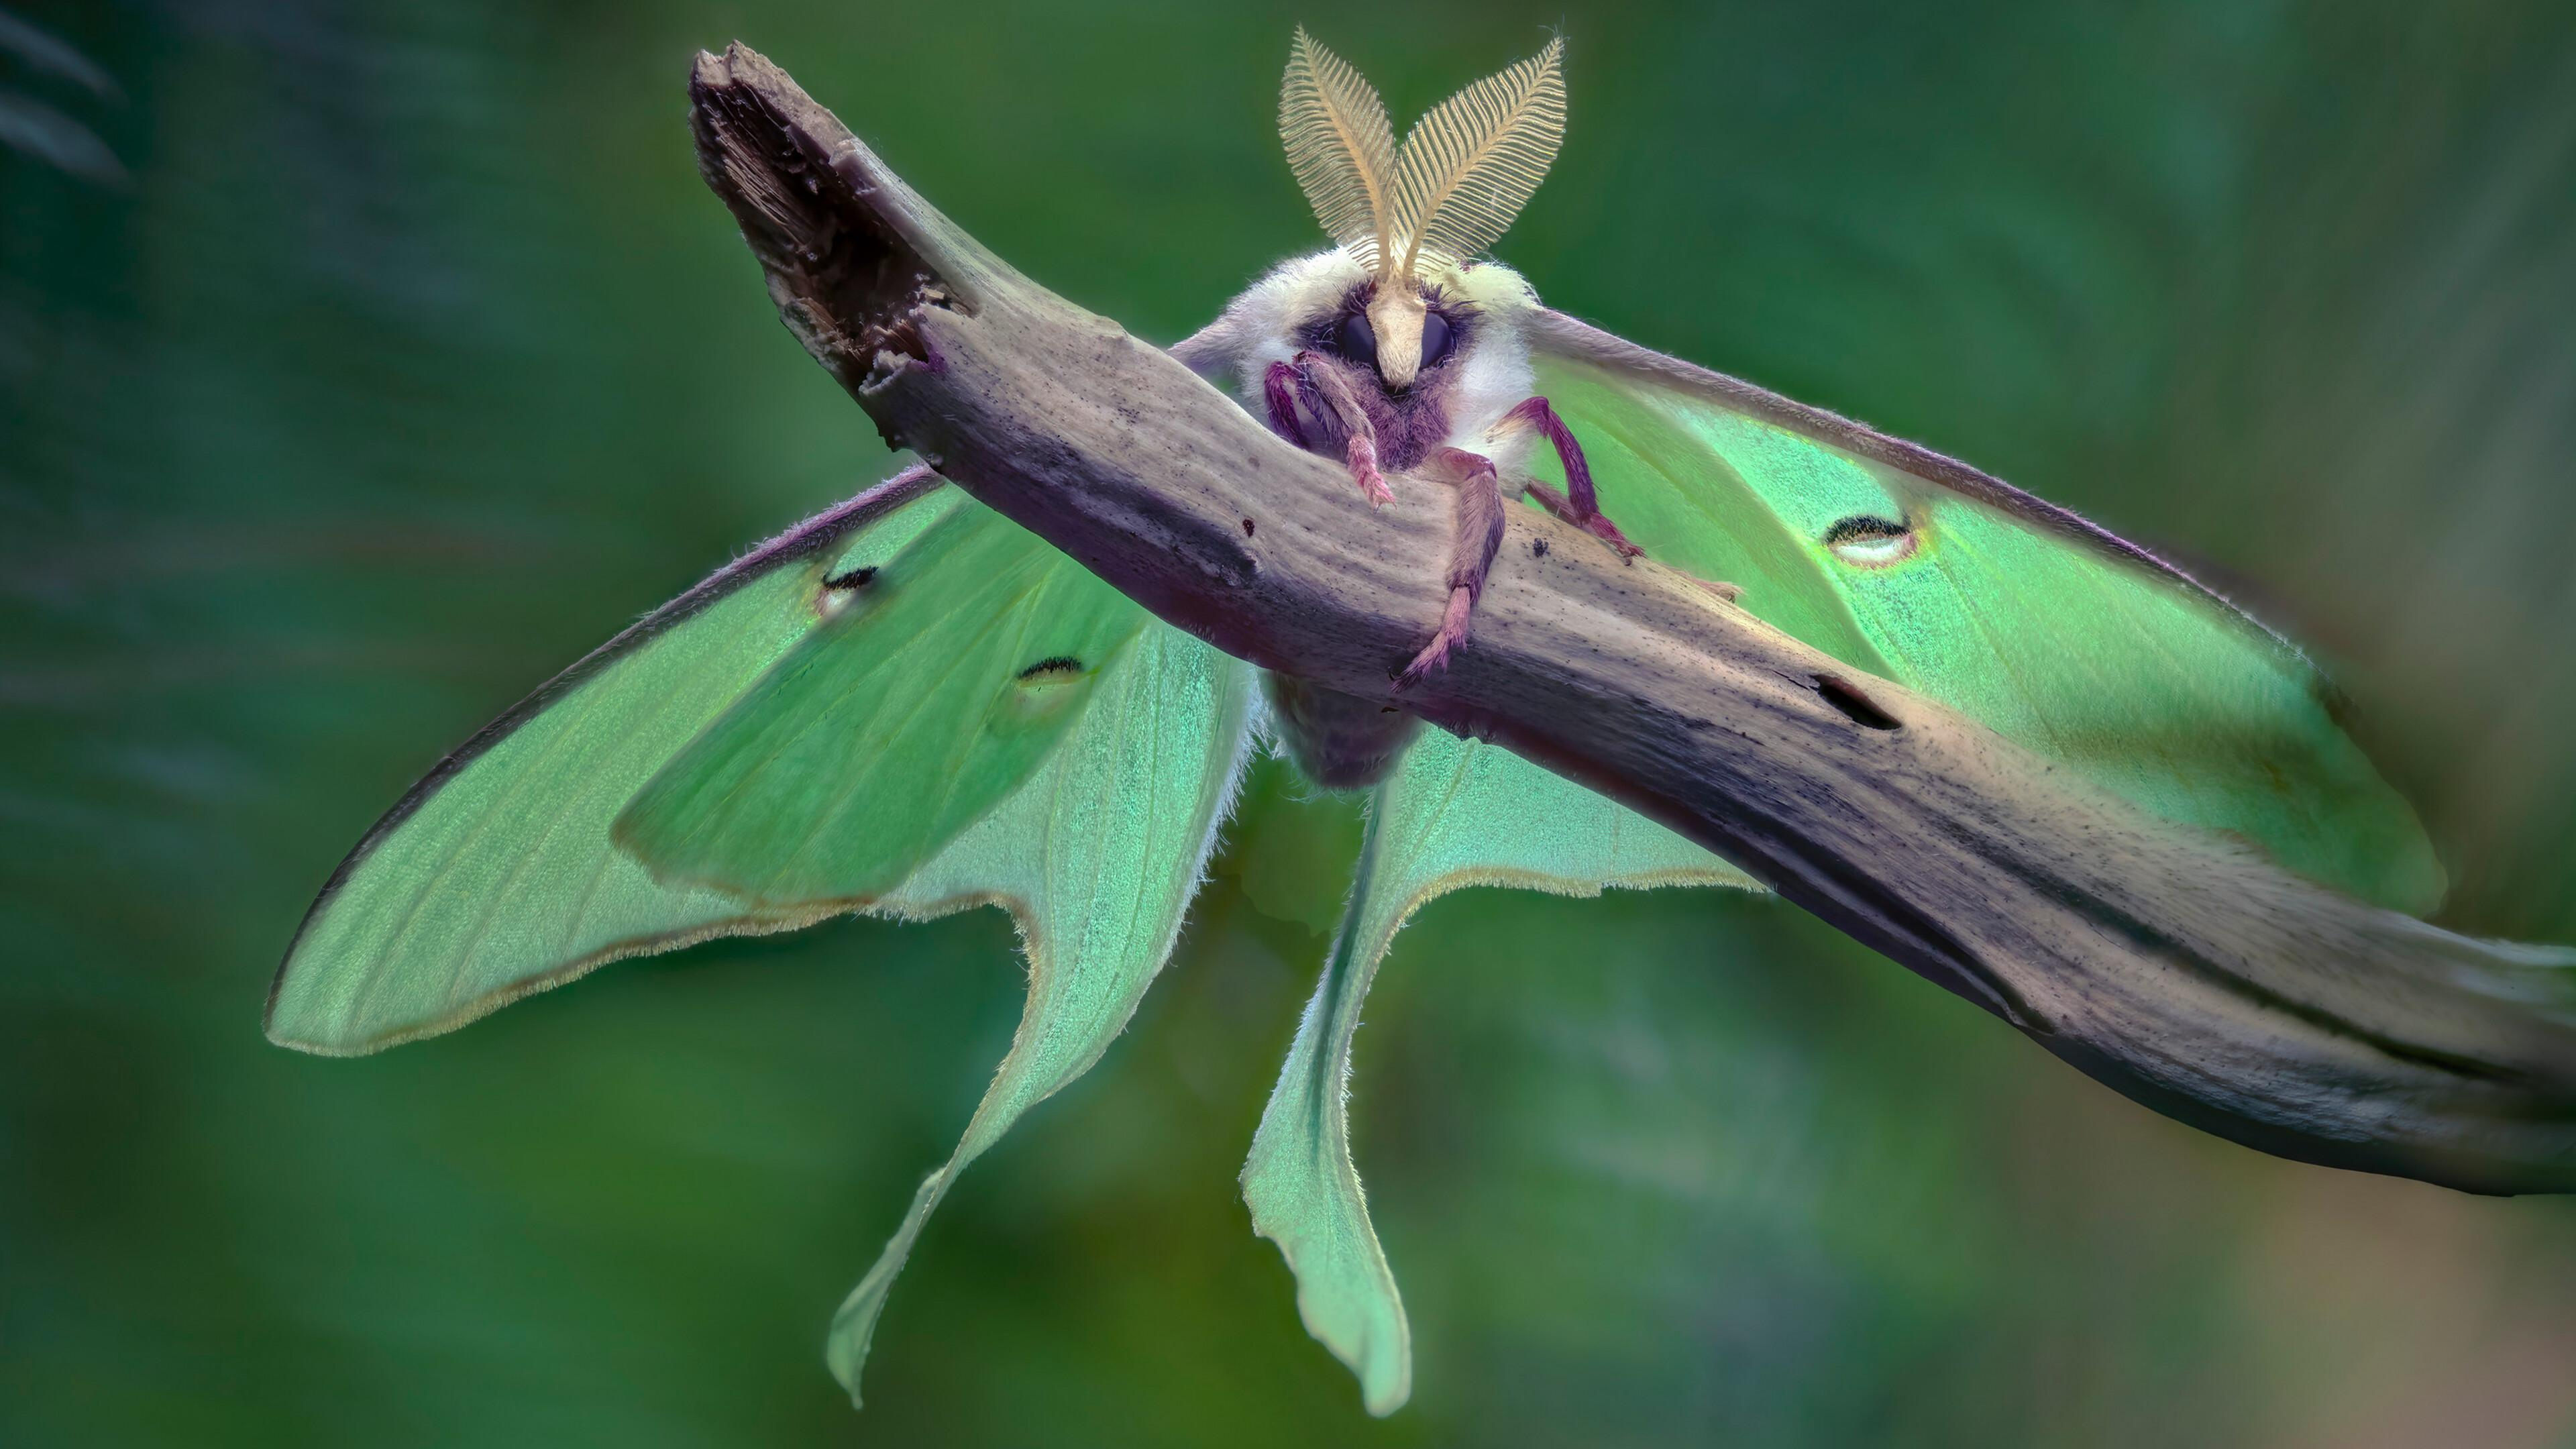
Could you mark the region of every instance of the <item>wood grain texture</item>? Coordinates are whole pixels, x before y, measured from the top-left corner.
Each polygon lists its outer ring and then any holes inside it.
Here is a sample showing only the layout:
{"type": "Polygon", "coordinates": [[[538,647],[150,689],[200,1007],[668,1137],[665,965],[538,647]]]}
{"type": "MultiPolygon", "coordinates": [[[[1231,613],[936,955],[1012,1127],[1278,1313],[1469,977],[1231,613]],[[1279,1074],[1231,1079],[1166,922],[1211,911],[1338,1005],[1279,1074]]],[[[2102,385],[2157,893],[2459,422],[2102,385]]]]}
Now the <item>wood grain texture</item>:
{"type": "Polygon", "coordinates": [[[772,64],[739,46],[699,58],[691,86],[701,169],[739,220],[789,327],[897,444],[1081,562],[1166,620],[1258,665],[1411,709],[1441,727],[1490,739],[1673,826],[1867,945],[1986,1008],[2067,1062],[2151,1107],[2245,1144],[2300,1159],[2497,1192],[2576,1190],[2576,953],[2473,940],[2355,901],[2280,870],[2245,845],[2158,822],[1926,698],[1844,668],[1652,561],[1622,562],[1606,546],[1531,509],[1514,509],[1471,639],[1445,671],[1398,699],[1389,682],[1440,621],[1451,491],[1401,478],[1395,506],[1373,512],[1329,462],[1295,451],[1168,355],[1023,278],[940,216],[772,64]]]}

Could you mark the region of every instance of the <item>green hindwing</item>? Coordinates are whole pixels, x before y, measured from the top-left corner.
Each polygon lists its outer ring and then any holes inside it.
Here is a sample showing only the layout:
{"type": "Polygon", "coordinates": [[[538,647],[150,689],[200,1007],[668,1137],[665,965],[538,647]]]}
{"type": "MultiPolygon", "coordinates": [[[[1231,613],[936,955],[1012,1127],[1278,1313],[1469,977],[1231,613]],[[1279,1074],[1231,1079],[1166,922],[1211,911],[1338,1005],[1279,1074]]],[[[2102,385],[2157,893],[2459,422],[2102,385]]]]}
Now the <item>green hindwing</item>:
{"type": "Polygon", "coordinates": [[[1300,1313],[1309,1331],[1358,1374],[1368,1410],[1382,1416],[1405,1403],[1411,1386],[1408,1332],[1397,1288],[1371,1226],[1350,1151],[1344,1094],[1361,1001],[1405,918],[1439,894],[1469,886],[1499,884],[1588,897],[1609,886],[1724,885],[1755,890],[1757,884],[1715,855],[1599,795],[1492,745],[1429,730],[1409,749],[1393,774],[1373,791],[1358,875],[1325,968],[1257,1131],[1241,1183],[1257,1232],[1277,1243],[1296,1277],[1300,1313]]]}
{"type": "Polygon", "coordinates": [[[1010,521],[917,473],[822,516],[728,568],[554,681],[439,767],[363,840],[310,912],[271,993],[271,1038],[310,1051],[357,1053],[443,1031],[605,962],[731,933],[788,929],[848,910],[921,919],[991,903],[1014,915],[1030,966],[1021,1028],[953,1158],[921,1188],[901,1229],[835,1321],[828,1358],[854,1392],[870,1329],[914,1237],[953,1177],[1025,1111],[1094,1064],[1168,956],[1230,803],[1252,736],[1252,670],[1160,623],[1010,521]]]}
{"type": "Polygon", "coordinates": [[[952,1158],[922,1184],[900,1229],[836,1315],[827,1352],[833,1371],[857,1398],[860,1371],[877,1316],[921,1226],[960,1170],[990,1146],[1025,1110],[1086,1071],[1124,1027],[1148,984],[1168,957],[1234,794],[1252,740],[1252,669],[1168,626],[1154,621],[1102,676],[1078,723],[1027,784],[922,867],[879,905],[923,917],[993,900],[1009,906],[1022,931],[1029,967],[1028,1000],[1015,1038],[952,1158]]]}
{"type": "Polygon", "coordinates": [[[2376,903],[2422,915],[2439,903],[2445,879],[2415,816],[2333,718],[2331,689],[2299,652],[2184,576],[2072,516],[1949,461],[1544,313],[1536,356],[1538,385],[1585,448],[1604,507],[1650,554],[1703,577],[1742,585],[1742,607],[1818,649],[1944,702],[2165,819],[2247,838],[2288,868],[2376,903]]]}

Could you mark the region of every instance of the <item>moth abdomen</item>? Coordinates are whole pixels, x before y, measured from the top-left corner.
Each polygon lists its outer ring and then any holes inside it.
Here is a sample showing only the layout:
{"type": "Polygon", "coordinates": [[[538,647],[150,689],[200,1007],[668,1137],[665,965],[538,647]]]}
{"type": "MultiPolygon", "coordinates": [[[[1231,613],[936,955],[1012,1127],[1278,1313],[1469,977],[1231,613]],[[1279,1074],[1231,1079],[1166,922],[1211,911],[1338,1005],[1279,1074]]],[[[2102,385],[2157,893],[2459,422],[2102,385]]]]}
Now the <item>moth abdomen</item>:
{"type": "Polygon", "coordinates": [[[1300,678],[1264,671],[1262,681],[1283,749],[1297,768],[1317,784],[1329,789],[1356,789],[1374,785],[1388,776],[1421,729],[1422,721],[1410,712],[1389,708],[1384,701],[1333,690],[1300,678]]]}

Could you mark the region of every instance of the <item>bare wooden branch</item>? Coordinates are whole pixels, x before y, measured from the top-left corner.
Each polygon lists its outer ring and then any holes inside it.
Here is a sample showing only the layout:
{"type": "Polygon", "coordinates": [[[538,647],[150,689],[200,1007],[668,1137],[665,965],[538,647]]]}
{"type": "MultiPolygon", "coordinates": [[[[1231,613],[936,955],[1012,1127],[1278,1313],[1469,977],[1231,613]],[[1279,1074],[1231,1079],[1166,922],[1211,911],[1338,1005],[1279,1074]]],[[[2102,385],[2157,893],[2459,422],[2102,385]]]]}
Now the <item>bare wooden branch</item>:
{"type": "MultiPolygon", "coordinates": [[[[2570,952],[2470,940],[2336,894],[2275,867],[2245,846],[2153,819],[1932,701],[1846,669],[1652,561],[1633,563],[1534,510],[1515,509],[1469,646],[1400,703],[1442,727],[1491,739],[1674,826],[1864,943],[1995,1013],[2068,1062],[2160,1112],[2280,1155],[2496,1192],[2576,1189],[2576,975],[2570,952]]],[[[1261,666],[1398,704],[1389,681],[1440,620],[1450,490],[1418,484],[1374,512],[1331,464],[1291,449],[1170,357],[1018,275],[933,210],[776,67],[741,47],[699,59],[692,87],[701,168],[741,223],[789,327],[898,444],[1171,622],[1261,666]]]]}

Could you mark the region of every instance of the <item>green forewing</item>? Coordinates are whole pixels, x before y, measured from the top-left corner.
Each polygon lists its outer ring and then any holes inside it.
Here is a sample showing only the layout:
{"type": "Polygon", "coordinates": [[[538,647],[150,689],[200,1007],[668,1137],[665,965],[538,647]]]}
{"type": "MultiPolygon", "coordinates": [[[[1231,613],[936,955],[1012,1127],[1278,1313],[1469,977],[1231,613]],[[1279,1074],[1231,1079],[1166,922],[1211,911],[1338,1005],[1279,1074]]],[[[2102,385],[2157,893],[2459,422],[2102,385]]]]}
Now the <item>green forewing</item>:
{"type": "Polygon", "coordinates": [[[1070,730],[1102,672],[1148,622],[1143,611],[1035,536],[980,506],[958,509],[932,526],[906,552],[903,565],[841,592],[845,600],[638,793],[615,823],[615,839],[665,883],[716,887],[765,907],[782,902],[876,899],[1011,791],[1070,730]]]}
{"type": "Polygon", "coordinates": [[[1495,746],[1427,731],[1373,794],[1357,879],[1324,971],[1262,1119],[1241,1181],[1257,1232],[1276,1241],[1296,1277],[1300,1313],[1309,1330],[1359,1375],[1368,1409],[1389,1414],[1410,1395],[1409,1336],[1398,1292],[1372,1228],[1349,1149],[1344,1089],[1362,999],[1395,935],[1410,914],[1441,893],[1473,885],[1505,885],[1588,897],[1609,886],[1704,884],[1757,888],[1743,873],[1671,831],[1495,746]]]}
{"type": "Polygon", "coordinates": [[[2415,816],[2330,716],[2326,687],[2304,657],[2189,582],[1991,501],[1904,471],[1680,382],[1542,350],[1537,383],[1583,444],[1605,509],[1651,554],[1696,574],[1742,585],[1741,606],[1826,653],[1942,701],[2166,819],[2250,838],[2286,866],[2380,904],[2421,913],[2438,903],[2444,880],[2415,816]]]}
{"type": "MultiPolygon", "coordinates": [[[[1744,589],[1743,603],[1773,625],[1860,670],[1885,675],[1889,668],[1861,627],[1846,596],[1817,565],[1810,544],[1765,494],[1623,378],[1540,358],[1539,391],[1578,434],[1606,513],[1653,557],[1700,578],[1730,582],[1744,589]]],[[[1533,467],[1554,482],[1562,482],[1553,454],[1541,448],[1533,467]]]]}
{"type": "Polygon", "coordinates": [[[973,506],[948,489],[879,514],[838,510],[719,575],[559,679],[424,780],[351,855],[305,920],[270,997],[268,1031],[279,1042],[328,1053],[362,1052],[447,1029],[609,959],[675,947],[713,934],[790,928],[824,913],[794,902],[753,906],[723,891],[661,883],[612,844],[609,825],[634,793],[815,629],[827,580],[889,562],[950,510],[973,506]]]}

